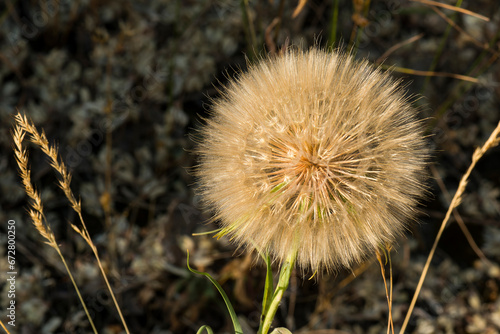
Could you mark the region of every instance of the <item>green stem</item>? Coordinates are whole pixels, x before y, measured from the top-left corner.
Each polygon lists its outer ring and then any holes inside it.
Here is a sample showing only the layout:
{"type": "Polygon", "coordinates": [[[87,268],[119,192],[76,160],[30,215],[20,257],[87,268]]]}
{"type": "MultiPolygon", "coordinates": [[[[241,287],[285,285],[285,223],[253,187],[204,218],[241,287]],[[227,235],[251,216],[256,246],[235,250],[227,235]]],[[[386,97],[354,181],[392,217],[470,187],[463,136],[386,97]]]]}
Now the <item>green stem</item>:
{"type": "Polygon", "coordinates": [[[260,322],[260,327],[262,327],[265,317],[268,312],[273,296],[273,291],[272,291],[274,283],[273,282],[273,276],[270,256],[268,254],[264,257],[266,264],[266,268],[267,268],[265,285],[264,292],[262,307],[263,307],[260,322]]]}
{"type": "Polygon", "coordinates": [[[284,293],[288,287],[291,275],[294,265],[296,258],[297,253],[293,252],[289,257],[282,267],[281,270],[278,283],[268,310],[264,310],[262,315],[264,319],[262,322],[258,332],[258,334],[267,334],[270,328],[284,293]]]}
{"type": "Polygon", "coordinates": [[[203,325],[197,332],[197,334],[200,334],[204,332],[202,331],[206,331],[209,334],[213,334],[213,330],[211,329],[212,328],[206,325],[203,325]]]}
{"type": "Polygon", "coordinates": [[[254,25],[252,20],[250,16],[250,10],[248,0],[241,0],[240,4],[243,18],[245,34],[246,35],[248,51],[250,56],[250,59],[254,59],[257,53],[256,44],[256,37],[254,25]]]}
{"type": "Polygon", "coordinates": [[[334,0],[334,3],[332,13],[332,20],[330,29],[329,44],[329,48],[332,49],[334,48],[336,42],[337,28],[338,22],[339,4],[339,0],[334,0]]]}

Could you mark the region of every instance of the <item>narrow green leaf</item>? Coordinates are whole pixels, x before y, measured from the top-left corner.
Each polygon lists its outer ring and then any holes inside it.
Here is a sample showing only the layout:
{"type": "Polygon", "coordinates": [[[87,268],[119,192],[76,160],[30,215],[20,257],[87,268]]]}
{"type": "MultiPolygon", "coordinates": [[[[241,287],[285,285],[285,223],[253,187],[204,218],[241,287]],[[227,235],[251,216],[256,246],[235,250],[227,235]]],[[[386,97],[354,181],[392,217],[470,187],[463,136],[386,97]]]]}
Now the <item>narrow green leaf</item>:
{"type": "Polygon", "coordinates": [[[328,42],[329,48],[334,49],[336,43],[337,37],[338,13],[339,15],[339,0],[334,0],[334,4],[332,8],[332,19],[330,29],[329,41],[328,42]]]}
{"type": "Polygon", "coordinates": [[[275,186],[271,191],[271,193],[275,193],[277,192],[289,183],[290,182],[285,181],[275,186]]]}
{"type": "MultiPolygon", "coordinates": [[[[227,308],[230,314],[231,319],[233,323],[235,334],[243,334],[243,331],[239,322],[237,316],[231,303],[230,302],[228,297],[220,285],[216,280],[212,278],[210,274],[203,272],[201,272],[191,268],[189,264],[189,251],[187,251],[187,264],[188,270],[195,274],[206,276],[210,281],[218,290],[223,298],[227,308]]],[[[204,329],[211,334],[212,334],[211,329],[207,326],[202,326],[198,332],[204,329]]]]}
{"type": "Polygon", "coordinates": [[[297,254],[295,251],[294,253],[290,254],[286,262],[282,266],[279,277],[278,283],[275,290],[267,313],[263,321],[261,322],[258,334],[266,334],[268,333],[277,310],[281,300],[285,291],[288,287],[293,267],[294,266],[297,254]]]}
{"type": "Polygon", "coordinates": [[[206,325],[203,325],[197,332],[197,334],[201,334],[205,329],[208,334],[213,334],[213,330],[211,329],[212,328],[206,325]]]}
{"type": "Polygon", "coordinates": [[[272,269],[271,264],[271,260],[269,254],[267,254],[265,258],[266,265],[267,269],[266,276],[263,301],[262,307],[263,307],[262,311],[261,320],[262,322],[269,309],[272,300],[273,294],[273,288],[274,286],[272,269]]]}
{"type": "Polygon", "coordinates": [[[197,236],[206,235],[214,233],[214,234],[219,232],[223,229],[221,228],[219,228],[214,230],[202,232],[196,233],[192,233],[192,236],[197,236]]]}

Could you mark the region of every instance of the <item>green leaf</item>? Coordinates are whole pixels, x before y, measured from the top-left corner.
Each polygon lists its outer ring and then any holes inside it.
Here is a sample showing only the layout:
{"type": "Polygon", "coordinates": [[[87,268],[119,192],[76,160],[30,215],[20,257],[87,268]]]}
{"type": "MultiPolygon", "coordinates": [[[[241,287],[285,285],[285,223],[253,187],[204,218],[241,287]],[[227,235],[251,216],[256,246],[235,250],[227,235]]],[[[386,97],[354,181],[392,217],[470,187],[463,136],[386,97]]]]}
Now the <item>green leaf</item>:
{"type": "Polygon", "coordinates": [[[282,266],[280,273],[278,282],[270,303],[269,309],[265,315],[264,320],[262,320],[259,329],[258,334],[267,334],[271,326],[272,320],[273,320],[281,300],[285,291],[288,287],[293,267],[295,263],[297,252],[295,251],[289,255],[286,261],[282,266]]]}
{"type": "Polygon", "coordinates": [[[219,228],[214,230],[202,232],[196,233],[192,233],[192,236],[197,236],[206,235],[214,233],[215,235],[215,233],[219,233],[222,229],[223,228],[219,228]]]}
{"type": "Polygon", "coordinates": [[[213,330],[211,329],[212,328],[206,325],[203,325],[197,332],[197,334],[201,334],[205,329],[208,334],[213,334],[213,330]]]}
{"type": "MultiPolygon", "coordinates": [[[[187,264],[188,270],[195,274],[206,276],[210,281],[218,290],[223,298],[227,308],[230,314],[231,319],[233,323],[235,334],[243,334],[243,331],[239,322],[236,314],[230,302],[228,297],[220,285],[216,280],[212,278],[210,274],[203,272],[201,272],[191,268],[189,264],[189,251],[187,251],[187,264]]],[[[209,334],[213,334],[211,328],[207,326],[202,326],[198,332],[199,332],[205,329],[209,334]]]]}
{"type": "Polygon", "coordinates": [[[271,264],[271,260],[269,255],[268,253],[264,259],[265,260],[267,269],[266,276],[263,301],[262,308],[263,306],[261,321],[263,321],[270,307],[273,295],[273,286],[274,286],[272,269],[271,264]]]}
{"type": "Polygon", "coordinates": [[[274,187],[271,191],[271,193],[275,193],[277,192],[289,183],[290,182],[285,181],[281,183],[274,187]]]}

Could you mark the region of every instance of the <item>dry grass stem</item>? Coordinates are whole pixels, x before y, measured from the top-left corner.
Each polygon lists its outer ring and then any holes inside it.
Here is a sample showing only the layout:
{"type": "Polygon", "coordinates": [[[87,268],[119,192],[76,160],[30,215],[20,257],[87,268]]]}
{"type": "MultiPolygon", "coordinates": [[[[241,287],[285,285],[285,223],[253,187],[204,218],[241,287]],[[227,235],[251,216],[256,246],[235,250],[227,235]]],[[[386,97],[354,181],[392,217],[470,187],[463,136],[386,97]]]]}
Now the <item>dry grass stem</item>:
{"type": "MultiPolygon", "coordinates": [[[[82,228],[82,230],[71,223],[72,228],[85,240],[92,250],[96,259],[100,270],[114,303],[123,325],[127,333],[129,333],[128,328],[106,274],[103,267],[96,247],[92,241],[83,218],[81,208],[81,201],[77,200],[70,188],[71,176],[64,162],[59,160],[58,149],[54,146],[50,146],[48,141],[44,132],[39,133],[33,123],[27,119],[26,115],[18,114],[14,116],[17,123],[16,129],[13,134],[16,147],[16,158],[18,159],[23,179],[23,184],[27,183],[24,181],[29,175],[29,170],[27,170],[27,157],[24,149],[23,151],[21,142],[25,132],[30,134],[30,140],[42,150],[46,154],[50,161],[50,165],[61,177],[58,181],[60,187],[70,203],[74,211],[78,214],[82,228]],[[19,150],[17,143],[19,141],[19,150]]],[[[41,225],[34,219],[41,219],[44,213],[37,211],[35,206],[35,211],[30,211],[30,215],[34,221],[36,227],[41,225]]],[[[30,186],[25,186],[26,191],[31,198],[39,198],[36,191],[30,186]]],[[[41,206],[40,200],[34,200],[35,205],[41,206]]],[[[54,240],[57,252],[61,254],[54,240]]],[[[42,235],[43,230],[38,230],[42,235]]]]}
{"type": "Polygon", "coordinates": [[[478,40],[468,33],[463,29],[457,25],[454,21],[447,17],[442,11],[437,8],[433,6],[432,9],[444,20],[457,31],[462,34],[466,36],[473,43],[477,46],[485,50],[487,50],[493,53],[497,53],[492,49],[491,49],[488,43],[483,43],[478,40]]]}
{"type": "Polygon", "coordinates": [[[273,19],[273,20],[267,27],[265,31],[265,41],[270,55],[276,55],[277,53],[277,47],[272,35],[273,29],[281,23],[281,19],[277,17],[273,19]]]}
{"type": "Polygon", "coordinates": [[[420,34],[412,37],[406,40],[401,42],[394,45],[382,54],[374,63],[379,64],[389,57],[389,55],[396,51],[398,49],[408,44],[410,44],[422,38],[425,35],[422,33],[420,34]]]}
{"type": "MultiPolygon", "coordinates": [[[[454,217],[457,223],[464,234],[470,246],[477,255],[481,260],[488,264],[491,263],[484,254],[474,240],[465,223],[460,215],[456,209],[454,209],[453,212],[454,217]]],[[[431,171],[433,176],[445,197],[447,201],[451,203],[451,196],[445,186],[435,166],[431,166],[431,171]]]]}
{"type": "Polygon", "coordinates": [[[302,11],[308,0],[299,0],[299,2],[292,15],[292,18],[296,18],[300,13],[302,11]]]}
{"type": "Polygon", "coordinates": [[[5,327],[4,323],[0,320],[0,325],[4,330],[6,334],[10,334],[10,333],[6,327],[5,327]]]}
{"type": "Polygon", "coordinates": [[[41,236],[45,238],[48,245],[55,249],[61,259],[83,307],[94,333],[98,334],[97,331],[76,283],[67,263],[57,243],[55,237],[48,224],[44,221],[45,217],[43,213],[43,206],[40,195],[31,183],[31,172],[28,166],[28,157],[26,149],[22,146],[26,131],[31,134],[31,141],[45,149],[41,149],[46,153],[52,154],[57,153],[47,145],[47,141],[44,134],[40,135],[32,124],[27,120],[26,116],[22,117],[19,112],[15,117],[16,125],[13,131],[12,135],[14,142],[14,152],[26,194],[31,198],[30,204],[32,208],[28,212],[32,220],[35,227],[41,236]]]}
{"type": "Polygon", "coordinates": [[[392,265],[392,262],[390,256],[391,246],[387,245],[385,249],[383,249],[384,257],[385,261],[383,261],[380,250],[377,250],[376,257],[380,265],[381,273],[384,283],[388,305],[388,321],[387,334],[394,333],[394,327],[392,315],[393,293],[392,265]],[[389,282],[389,286],[388,288],[386,277],[385,266],[389,261],[390,275],[389,282]]]}
{"type": "Polygon", "coordinates": [[[488,17],[478,14],[469,10],[457,7],[442,3],[430,0],[411,0],[411,1],[429,5],[432,6],[440,7],[465,14],[468,15],[473,16],[482,20],[489,22],[490,20],[488,17]]]}
{"type": "Polygon", "coordinates": [[[383,68],[389,68],[394,71],[397,72],[414,75],[421,76],[448,77],[474,83],[478,83],[480,81],[476,78],[475,78],[468,76],[457,74],[452,73],[448,73],[429,71],[423,71],[405,68],[394,66],[388,66],[382,65],[383,68]]]}
{"type": "Polygon", "coordinates": [[[475,150],[472,157],[472,161],[466,172],[462,177],[457,190],[452,200],[436,237],[432,248],[428,257],[420,278],[414,295],[400,332],[400,334],[403,334],[407,326],[421,289],[437,246],[453,210],[460,204],[462,196],[467,185],[469,176],[479,160],[484,154],[487,151],[491,148],[498,145],[500,140],[499,136],[500,132],[500,121],[497,126],[483,146],[475,150]]]}

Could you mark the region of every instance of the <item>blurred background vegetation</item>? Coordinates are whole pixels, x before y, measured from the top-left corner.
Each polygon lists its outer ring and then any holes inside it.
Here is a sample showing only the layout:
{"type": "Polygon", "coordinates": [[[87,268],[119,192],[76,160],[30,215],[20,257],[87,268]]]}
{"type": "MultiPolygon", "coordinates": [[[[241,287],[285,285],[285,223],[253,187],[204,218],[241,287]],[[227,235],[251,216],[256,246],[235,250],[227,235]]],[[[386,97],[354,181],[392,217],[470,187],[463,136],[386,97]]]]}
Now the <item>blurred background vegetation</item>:
{"type": "MultiPolygon", "coordinates": [[[[192,266],[211,273],[226,289],[249,333],[258,327],[265,270],[262,263],[234,248],[228,240],[191,234],[214,229],[200,210],[190,169],[197,163],[190,151],[194,144],[189,136],[208,114],[210,102],[223,84],[251,61],[290,45],[332,47],[347,50],[395,72],[411,94],[422,94],[416,103],[427,126],[428,141],[433,150],[431,194],[422,207],[423,215],[393,251],[394,291],[393,317],[396,327],[401,325],[424,262],[450,199],[470,162],[473,149],[484,142],[500,119],[499,61],[500,3],[496,0],[461,1],[447,0],[440,3],[471,11],[461,12],[416,1],[374,0],[311,0],[307,1],[247,0],[4,0],[0,5],[0,233],[0,273],[7,273],[7,220],[17,221],[17,313],[15,333],[83,333],[91,329],[56,252],[45,245],[24,211],[27,204],[12,151],[11,129],[17,109],[26,114],[59,148],[61,157],[73,172],[72,190],[81,196],[84,218],[101,255],[131,333],[194,333],[205,323],[221,333],[231,333],[232,326],[220,296],[207,280],[187,272],[186,249],[190,249],[192,266]]],[[[454,217],[446,230],[407,331],[413,333],[498,333],[500,329],[500,150],[489,151],[473,173],[457,215],[465,224],[460,225],[454,217]]],[[[322,333],[384,333],[388,316],[384,285],[378,266],[373,259],[352,272],[319,275],[312,280],[295,273],[275,323],[297,332],[322,333]]],[[[46,215],[75,276],[100,333],[121,333],[122,327],[89,248],[69,225],[78,221],[57,184],[54,174],[40,150],[30,150],[32,177],[43,197],[46,215]]],[[[8,301],[5,284],[0,296],[2,310],[8,301]]]]}

